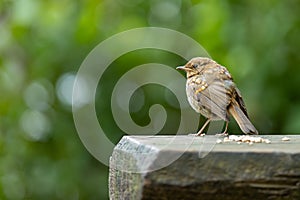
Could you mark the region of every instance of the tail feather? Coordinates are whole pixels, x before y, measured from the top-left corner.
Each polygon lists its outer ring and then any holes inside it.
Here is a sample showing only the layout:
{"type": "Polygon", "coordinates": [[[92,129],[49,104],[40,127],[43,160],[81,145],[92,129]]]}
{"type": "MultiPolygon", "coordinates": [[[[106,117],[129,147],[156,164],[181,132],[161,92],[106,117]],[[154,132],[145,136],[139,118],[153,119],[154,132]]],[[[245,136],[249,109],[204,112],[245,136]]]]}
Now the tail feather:
{"type": "Polygon", "coordinates": [[[240,128],[243,132],[243,133],[248,134],[258,134],[258,132],[254,126],[250,121],[249,119],[244,113],[238,105],[237,102],[230,104],[229,108],[229,112],[234,118],[238,124],[240,128]]]}

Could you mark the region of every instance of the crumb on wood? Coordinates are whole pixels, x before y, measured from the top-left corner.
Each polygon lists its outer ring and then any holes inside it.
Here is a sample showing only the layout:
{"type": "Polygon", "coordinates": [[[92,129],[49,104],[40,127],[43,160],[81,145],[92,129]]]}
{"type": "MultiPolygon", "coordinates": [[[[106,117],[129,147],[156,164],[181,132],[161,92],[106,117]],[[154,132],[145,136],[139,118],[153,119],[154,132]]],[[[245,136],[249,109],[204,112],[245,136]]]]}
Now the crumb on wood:
{"type": "Polygon", "coordinates": [[[284,137],[280,140],[285,141],[290,141],[290,138],[286,137],[284,137]]]}
{"type": "MultiPolygon", "coordinates": [[[[246,143],[250,145],[253,145],[255,143],[264,143],[269,144],[272,142],[268,139],[262,138],[263,137],[253,136],[245,135],[239,136],[235,135],[231,135],[229,136],[224,138],[223,141],[224,142],[237,142],[237,144],[246,143]]],[[[220,142],[216,141],[218,142],[216,143],[222,143],[220,142]]]]}

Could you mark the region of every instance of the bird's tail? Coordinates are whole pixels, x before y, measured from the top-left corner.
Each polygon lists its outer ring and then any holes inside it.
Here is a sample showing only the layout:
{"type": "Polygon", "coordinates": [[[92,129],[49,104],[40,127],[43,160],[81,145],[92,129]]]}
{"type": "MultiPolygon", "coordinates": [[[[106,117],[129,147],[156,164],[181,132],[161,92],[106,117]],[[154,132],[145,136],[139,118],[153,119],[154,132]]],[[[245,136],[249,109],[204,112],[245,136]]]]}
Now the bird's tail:
{"type": "Polygon", "coordinates": [[[234,118],[238,124],[240,128],[243,132],[243,133],[248,134],[258,134],[258,132],[254,126],[250,121],[248,117],[246,116],[237,103],[238,102],[235,102],[231,104],[228,109],[229,109],[229,112],[234,118]]]}

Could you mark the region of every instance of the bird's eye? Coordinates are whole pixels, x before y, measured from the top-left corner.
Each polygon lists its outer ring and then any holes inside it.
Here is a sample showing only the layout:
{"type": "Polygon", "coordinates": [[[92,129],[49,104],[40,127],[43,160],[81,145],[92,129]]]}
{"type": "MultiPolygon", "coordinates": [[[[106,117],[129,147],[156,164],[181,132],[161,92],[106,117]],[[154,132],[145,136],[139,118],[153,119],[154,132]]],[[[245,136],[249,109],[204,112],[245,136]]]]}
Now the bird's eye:
{"type": "Polygon", "coordinates": [[[193,68],[197,68],[198,66],[198,64],[193,64],[192,66],[193,68]]]}

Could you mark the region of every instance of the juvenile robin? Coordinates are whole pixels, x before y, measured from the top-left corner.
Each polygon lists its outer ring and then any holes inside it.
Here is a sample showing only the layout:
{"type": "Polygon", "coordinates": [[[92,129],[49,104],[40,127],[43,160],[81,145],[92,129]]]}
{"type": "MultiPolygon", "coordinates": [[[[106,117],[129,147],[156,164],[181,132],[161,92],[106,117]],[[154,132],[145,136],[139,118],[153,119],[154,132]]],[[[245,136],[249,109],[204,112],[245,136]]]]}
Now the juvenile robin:
{"type": "Polygon", "coordinates": [[[227,135],[228,122],[231,114],[244,134],[258,134],[258,132],[250,121],[245,105],[240,92],[236,86],[228,70],[211,59],[203,57],[194,57],[186,65],[175,68],[186,72],[187,79],[186,86],[186,91],[188,100],[191,106],[194,110],[207,118],[207,120],[202,127],[197,133],[196,135],[202,135],[203,131],[210,121],[218,120],[222,120],[226,121],[225,130],[220,134],[227,135]]]}

